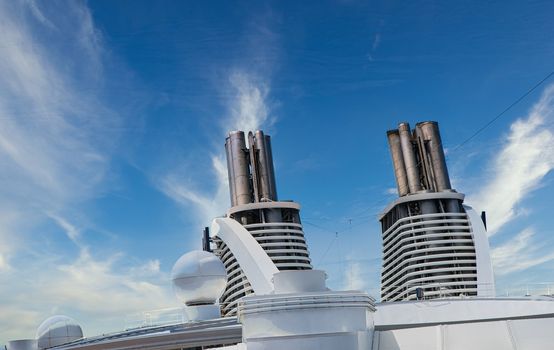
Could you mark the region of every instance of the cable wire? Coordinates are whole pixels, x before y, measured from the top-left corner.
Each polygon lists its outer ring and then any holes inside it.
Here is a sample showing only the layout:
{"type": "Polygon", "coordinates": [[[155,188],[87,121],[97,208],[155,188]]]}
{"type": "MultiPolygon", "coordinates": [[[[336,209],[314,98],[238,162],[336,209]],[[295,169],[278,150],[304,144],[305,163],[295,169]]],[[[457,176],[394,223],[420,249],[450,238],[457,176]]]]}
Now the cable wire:
{"type": "Polygon", "coordinates": [[[461,143],[456,147],[455,147],[453,151],[457,150],[466,144],[478,135],[492,124],[512,108],[524,99],[547,80],[554,75],[554,71],[549,73],[549,74],[536,84],[524,94],[506,108],[478,130],[468,138],[461,143]]]}

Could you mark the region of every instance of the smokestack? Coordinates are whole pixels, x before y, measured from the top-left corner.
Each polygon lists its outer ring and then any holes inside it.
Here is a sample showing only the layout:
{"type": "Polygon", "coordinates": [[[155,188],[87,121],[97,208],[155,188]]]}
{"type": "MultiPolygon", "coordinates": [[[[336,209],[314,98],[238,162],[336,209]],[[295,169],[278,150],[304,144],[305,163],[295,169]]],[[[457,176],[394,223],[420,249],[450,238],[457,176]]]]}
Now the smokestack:
{"type": "Polygon", "coordinates": [[[240,131],[234,131],[229,134],[230,151],[232,168],[229,169],[229,177],[234,185],[230,186],[234,189],[234,197],[232,201],[232,206],[251,203],[252,193],[250,184],[249,163],[247,157],[244,132],[240,131]]]}
{"type": "Polygon", "coordinates": [[[433,173],[435,188],[438,192],[451,189],[451,185],[450,182],[440,135],[437,122],[428,121],[426,122],[418,123],[415,127],[420,129],[424,140],[427,146],[428,155],[431,161],[431,166],[433,173]]]}
{"type": "Polygon", "coordinates": [[[417,166],[417,162],[412,143],[412,137],[408,123],[400,123],[398,127],[399,134],[401,147],[408,181],[409,192],[413,194],[421,190],[420,177],[419,170],[417,166]]]}
{"type": "Polygon", "coordinates": [[[430,191],[436,192],[436,187],[434,178],[434,174],[431,161],[427,151],[426,146],[421,128],[417,124],[413,132],[413,142],[415,143],[418,165],[420,172],[420,178],[421,184],[423,189],[430,191]]]}
{"type": "Polygon", "coordinates": [[[388,140],[393,163],[394,171],[396,179],[398,191],[399,196],[404,196],[408,194],[408,182],[407,177],[401,145],[400,138],[398,130],[391,130],[387,132],[387,136],[388,140]]]}
{"type": "Polygon", "coordinates": [[[234,174],[231,149],[230,137],[227,137],[225,142],[226,158],[227,161],[228,179],[230,194],[231,207],[236,205],[236,192],[234,184],[234,174]]]}
{"type": "Polygon", "coordinates": [[[258,130],[255,134],[256,143],[256,147],[258,151],[258,169],[260,189],[260,199],[275,200],[272,192],[270,183],[272,178],[274,178],[273,174],[270,174],[270,165],[268,161],[267,147],[266,142],[266,138],[262,130],[258,130]]]}
{"type": "Polygon", "coordinates": [[[225,144],[231,201],[231,205],[234,206],[263,201],[277,201],[277,197],[271,145],[271,138],[259,130],[254,133],[249,132],[248,137],[248,147],[247,149],[243,131],[236,131],[230,132],[226,140],[225,144]]]}
{"type": "Polygon", "coordinates": [[[254,202],[259,202],[260,196],[259,197],[260,192],[259,179],[260,178],[259,173],[260,173],[259,164],[257,158],[258,153],[256,149],[256,144],[253,133],[249,131],[248,135],[249,151],[249,157],[251,174],[253,191],[253,196],[254,202]]]}
{"type": "Polygon", "coordinates": [[[270,200],[277,201],[278,199],[275,176],[274,166],[272,154],[271,138],[269,135],[265,135],[266,154],[268,167],[267,168],[268,172],[270,200]]]}

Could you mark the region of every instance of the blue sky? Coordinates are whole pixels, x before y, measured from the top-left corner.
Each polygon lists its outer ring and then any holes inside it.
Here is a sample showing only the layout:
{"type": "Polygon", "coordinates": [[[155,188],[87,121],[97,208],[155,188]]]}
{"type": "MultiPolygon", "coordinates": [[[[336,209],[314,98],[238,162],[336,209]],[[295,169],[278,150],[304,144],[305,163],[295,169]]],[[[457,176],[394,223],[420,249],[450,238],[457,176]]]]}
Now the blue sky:
{"type": "Polygon", "coordinates": [[[261,128],[272,135],[279,198],[299,201],[314,266],[327,270],[331,288],[360,288],[375,294],[379,287],[380,233],[377,215],[394,196],[395,183],[384,132],[402,121],[438,120],[454,186],[468,196],[468,203],[489,213],[489,232],[499,293],[522,293],[527,283],[554,282],[554,241],[550,210],[554,193],[554,80],[548,81],[465,146],[456,147],[554,69],[553,4],[547,1],[521,2],[516,1],[447,3],[436,1],[340,1],[304,2],[64,1],[0,0],[0,245],[0,341],[32,336],[41,321],[52,314],[66,314],[80,321],[87,336],[123,328],[128,314],[178,305],[169,285],[169,270],[182,253],[200,247],[200,232],[213,216],[223,214],[229,205],[223,154],[224,137],[229,130],[261,128]]]}

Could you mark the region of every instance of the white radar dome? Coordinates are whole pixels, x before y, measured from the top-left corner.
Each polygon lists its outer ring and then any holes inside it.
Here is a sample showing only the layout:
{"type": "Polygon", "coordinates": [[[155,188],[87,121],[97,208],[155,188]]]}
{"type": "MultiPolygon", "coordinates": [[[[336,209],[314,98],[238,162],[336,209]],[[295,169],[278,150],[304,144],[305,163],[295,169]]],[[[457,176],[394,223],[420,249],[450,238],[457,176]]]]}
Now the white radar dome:
{"type": "Polygon", "coordinates": [[[178,298],[184,303],[189,306],[208,304],[214,304],[224,291],[226,284],[227,276],[225,268],[220,259],[212,253],[204,251],[192,251],[181,256],[174,265],[172,271],[172,279],[174,290],[178,298]]]}
{"type": "Polygon", "coordinates": [[[42,322],[42,324],[38,327],[36,335],[39,350],[68,343],[83,338],[83,333],[81,328],[76,321],[66,316],[58,315],[49,318],[42,322]]]}

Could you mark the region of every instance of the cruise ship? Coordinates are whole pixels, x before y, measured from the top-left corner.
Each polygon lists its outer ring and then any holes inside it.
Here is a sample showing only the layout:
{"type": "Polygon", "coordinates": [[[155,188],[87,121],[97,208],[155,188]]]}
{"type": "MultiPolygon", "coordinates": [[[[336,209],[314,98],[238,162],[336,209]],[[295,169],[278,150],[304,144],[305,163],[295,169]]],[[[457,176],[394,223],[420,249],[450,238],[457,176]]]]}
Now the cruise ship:
{"type": "Polygon", "coordinates": [[[287,349],[396,350],[450,350],[467,349],[546,350],[554,347],[554,302],[551,296],[497,298],[486,230],[486,214],[477,212],[464,201],[464,194],[452,189],[437,122],[428,121],[415,124],[413,130],[408,123],[401,123],[387,134],[399,197],[386,206],[379,217],[382,230],[382,264],[379,302],[362,290],[332,290],[326,286],[327,273],[313,268],[297,202],[278,199],[270,136],[260,132],[231,131],[225,141],[231,205],[225,216],[215,218],[202,234],[202,250],[185,253],[174,265],[171,276],[174,290],[180,303],[177,320],[140,325],[105,335],[83,337],[83,329],[74,319],[61,315],[50,317],[39,326],[34,339],[12,340],[5,346],[5,350],[88,350],[105,349],[182,350],[186,349],[267,350],[287,349]]]}

